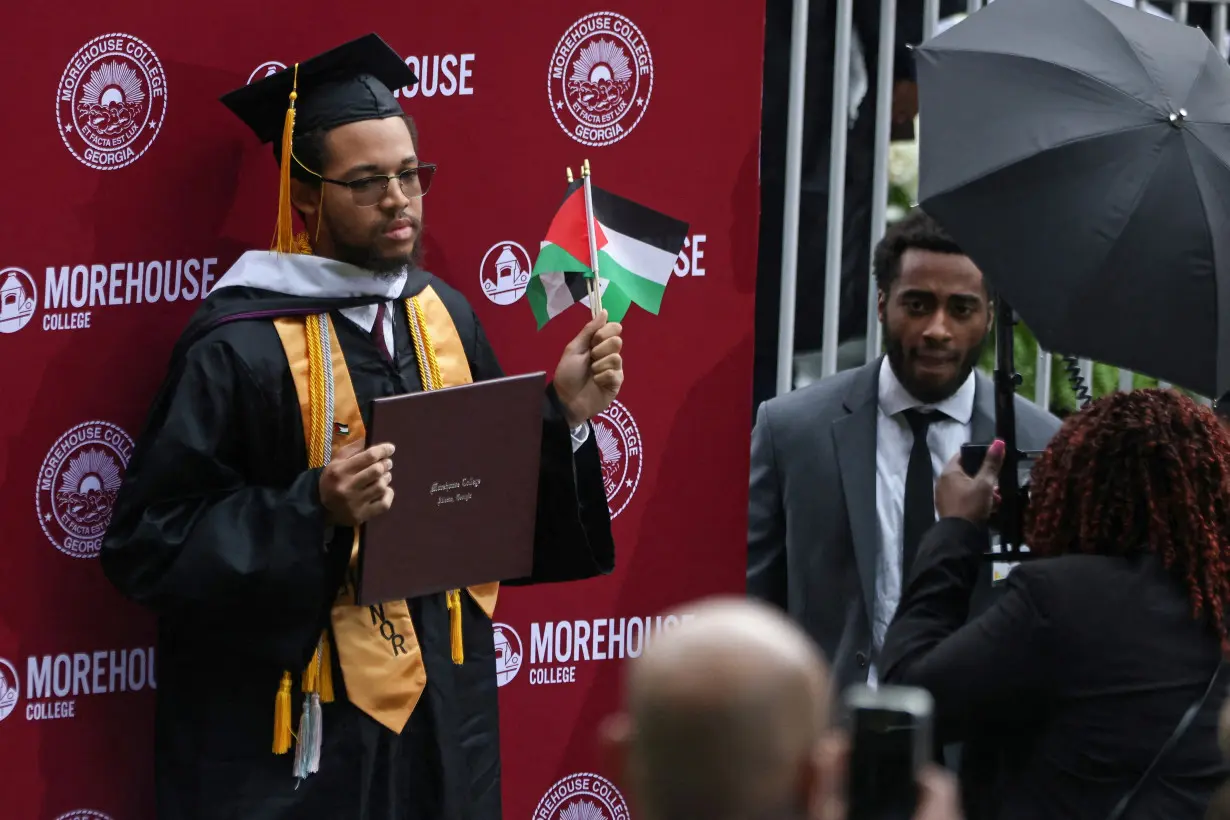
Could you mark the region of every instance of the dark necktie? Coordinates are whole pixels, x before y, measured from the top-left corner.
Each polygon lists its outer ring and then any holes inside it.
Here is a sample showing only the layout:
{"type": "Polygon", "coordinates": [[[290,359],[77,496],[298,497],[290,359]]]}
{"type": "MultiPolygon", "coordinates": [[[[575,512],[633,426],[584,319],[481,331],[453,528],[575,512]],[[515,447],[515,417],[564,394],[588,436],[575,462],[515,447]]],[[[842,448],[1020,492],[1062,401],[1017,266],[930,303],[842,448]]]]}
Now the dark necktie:
{"type": "Polygon", "coordinates": [[[902,413],[913,431],[914,439],[908,465],[905,485],[904,502],[902,569],[902,586],[904,591],[922,537],[935,522],[936,518],[934,502],[934,481],[931,454],[927,441],[927,432],[931,423],[943,417],[943,413],[935,412],[927,413],[911,408],[902,413]]]}
{"type": "Polygon", "coordinates": [[[378,306],[375,320],[372,330],[372,336],[378,348],[388,361],[392,362],[392,356],[387,344],[384,332],[384,326],[387,306],[387,302],[381,302],[378,306]]]}

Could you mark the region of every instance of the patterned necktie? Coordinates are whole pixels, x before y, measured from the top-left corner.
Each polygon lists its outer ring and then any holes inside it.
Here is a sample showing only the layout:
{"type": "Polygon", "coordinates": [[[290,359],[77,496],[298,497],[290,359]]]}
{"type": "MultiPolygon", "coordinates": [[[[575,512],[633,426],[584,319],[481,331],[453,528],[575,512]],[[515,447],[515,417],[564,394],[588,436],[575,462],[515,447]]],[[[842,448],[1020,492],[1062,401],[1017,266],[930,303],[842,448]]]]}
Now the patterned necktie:
{"type": "Polygon", "coordinates": [[[378,306],[375,320],[371,332],[374,340],[378,348],[388,361],[392,362],[392,356],[387,343],[384,331],[387,307],[387,303],[381,302],[378,306]]]}
{"type": "Polygon", "coordinates": [[[914,440],[909,459],[905,483],[902,564],[902,587],[907,584],[922,536],[935,523],[936,517],[934,501],[934,479],[931,453],[927,441],[927,434],[930,424],[942,418],[944,414],[937,412],[926,413],[912,408],[901,412],[913,431],[914,440]]]}

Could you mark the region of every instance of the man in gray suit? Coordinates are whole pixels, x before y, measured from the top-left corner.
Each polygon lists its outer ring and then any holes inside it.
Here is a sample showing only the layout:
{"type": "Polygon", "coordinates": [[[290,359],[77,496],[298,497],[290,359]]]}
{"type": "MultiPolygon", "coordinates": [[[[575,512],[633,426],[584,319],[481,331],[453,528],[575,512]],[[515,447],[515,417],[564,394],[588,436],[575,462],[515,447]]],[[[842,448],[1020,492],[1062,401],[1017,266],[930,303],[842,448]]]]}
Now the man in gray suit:
{"type": "MultiPolygon", "coordinates": [[[[817,641],[832,665],[839,689],[862,682],[876,683],[876,659],[922,533],[935,521],[933,481],[963,443],[991,443],[995,432],[994,386],[975,366],[990,338],[993,307],[980,271],[934,220],[917,210],[893,227],[878,245],[873,262],[887,356],[761,404],[752,437],[748,538],[748,593],[782,607],[817,641]]],[[[1019,449],[1044,449],[1060,421],[1027,400],[1017,398],[1016,412],[1019,449]]],[[[972,606],[974,614],[989,603],[992,587],[992,564],[986,562],[972,606]]]]}

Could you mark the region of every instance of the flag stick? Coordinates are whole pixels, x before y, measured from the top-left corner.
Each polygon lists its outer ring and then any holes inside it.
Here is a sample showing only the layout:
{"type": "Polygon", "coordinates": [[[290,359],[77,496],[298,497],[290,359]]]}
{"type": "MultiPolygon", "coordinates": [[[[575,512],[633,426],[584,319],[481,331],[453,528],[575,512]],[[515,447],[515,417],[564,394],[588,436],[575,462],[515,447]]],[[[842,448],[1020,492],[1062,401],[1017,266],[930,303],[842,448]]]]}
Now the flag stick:
{"type": "Polygon", "coordinates": [[[601,289],[599,279],[598,254],[594,229],[594,217],[591,188],[591,173],[588,159],[584,159],[583,163],[582,174],[584,181],[584,191],[586,211],[586,220],[592,275],[592,285],[590,291],[590,297],[593,317],[596,318],[601,310],[601,289]]]}
{"type": "MultiPolygon", "coordinates": [[[[591,317],[596,318],[597,314],[594,283],[592,279],[586,278],[587,293],[589,297],[591,305],[591,317]]],[[[571,167],[567,167],[567,180],[570,185],[574,180],[571,167]]],[[[582,166],[582,174],[587,173],[587,166],[582,166]]]]}

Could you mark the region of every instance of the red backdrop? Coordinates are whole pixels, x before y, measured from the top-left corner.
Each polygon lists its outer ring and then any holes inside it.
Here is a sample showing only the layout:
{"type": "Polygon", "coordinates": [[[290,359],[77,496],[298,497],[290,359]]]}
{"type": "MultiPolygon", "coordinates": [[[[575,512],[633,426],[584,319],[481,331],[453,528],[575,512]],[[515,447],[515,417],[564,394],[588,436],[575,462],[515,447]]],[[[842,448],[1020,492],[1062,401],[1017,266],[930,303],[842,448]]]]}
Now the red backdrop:
{"type": "Polygon", "coordinates": [[[209,287],[245,249],[268,246],[274,222],[275,167],[271,156],[217,100],[221,94],[267,71],[375,29],[416,68],[421,84],[400,94],[422,129],[420,154],[441,167],[425,208],[428,267],[469,296],[509,372],[551,368],[588,313],[577,306],[538,333],[522,290],[525,271],[566,185],[565,167],[590,159],[596,183],[691,223],[691,232],[657,318],[634,308],[625,322],[627,382],[617,404],[600,420],[619,564],[611,577],[562,586],[505,591],[497,611],[506,817],[547,819],[584,800],[613,820],[629,815],[594,742],[597,726],[617,701],[622,660],[638,655],[665,625],[656,614],[682,600],[742,588],[756,230],[763,3],[731,4],[719,14],[703,0],[622,0],[614,6],[545,0],[534,7],[469,0],[412,7],[370,2],[274,4],[16,3],[0,29],[6,71],[4,219],[0,219],[0,475],[5,591],[0,600],[0,815],[17,820],[135,820],[152,817],[153,620],[113,592],[95,561],[113,495],[174,339],[209,287]],[[603,65],[615,82],[585,100],[566,84],[575,70],[601,80],[603,65]]]}

